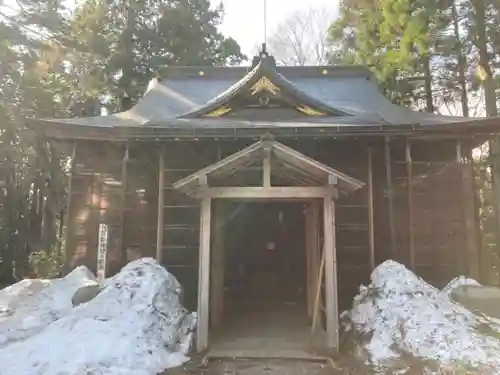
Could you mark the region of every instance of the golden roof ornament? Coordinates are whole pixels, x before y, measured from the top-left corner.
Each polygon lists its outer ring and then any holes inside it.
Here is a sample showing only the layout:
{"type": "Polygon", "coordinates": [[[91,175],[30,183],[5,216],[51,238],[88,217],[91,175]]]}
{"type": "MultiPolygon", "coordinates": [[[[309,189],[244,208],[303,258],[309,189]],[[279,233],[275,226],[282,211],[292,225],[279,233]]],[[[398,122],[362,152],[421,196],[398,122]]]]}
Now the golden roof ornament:
{"type": "Polygon", "coordinates": [[[277,86],[272,83],[267,77],[263,76],[253,85],[250,89],[251,94],[254,95],[256,94],[264,91],[269,92],[273,95],[276,96],[280,90],[277,86]]]}

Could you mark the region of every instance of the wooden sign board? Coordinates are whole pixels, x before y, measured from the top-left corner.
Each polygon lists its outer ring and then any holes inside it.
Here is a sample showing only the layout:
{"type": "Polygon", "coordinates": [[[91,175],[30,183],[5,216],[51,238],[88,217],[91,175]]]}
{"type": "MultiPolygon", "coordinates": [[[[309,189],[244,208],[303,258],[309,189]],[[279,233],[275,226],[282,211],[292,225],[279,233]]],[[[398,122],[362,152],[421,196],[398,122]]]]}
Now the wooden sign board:
{"type": "Polygon", "coordinates": [[[97,278],[100,283],[105,279],[106,275],[106,263],[108,243],[108,225],[100,223],[102,224],[99,224],[98,241],[97,267],[97,278]]]}

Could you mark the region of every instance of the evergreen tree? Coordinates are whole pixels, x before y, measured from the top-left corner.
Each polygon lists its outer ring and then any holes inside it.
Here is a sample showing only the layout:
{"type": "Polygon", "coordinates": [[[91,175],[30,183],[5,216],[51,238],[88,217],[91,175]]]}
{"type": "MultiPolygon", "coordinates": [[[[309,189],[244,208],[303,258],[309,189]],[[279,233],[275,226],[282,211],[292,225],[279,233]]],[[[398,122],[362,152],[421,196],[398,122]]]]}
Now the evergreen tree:
{"type": "Polygon", "coordinates": [[[56,222],[64,208],[66,182],[65,161],[41,136],[26,129],[25,119],[35,117],[66,117],[72,115],[99,115],[101,104],[96,99],[107,104],[112,112],[120,109],[119,102],[126,92],[135,100],[140,96],[160,65],[214,65],[237,64],[244,58],[237,43],[233,39],[222,36],[217,29],[223,14],[223,8],[211,9],[208,0],[184,1],[162,0],[129,0],[114,2],[103,0],[85,0],[74,12],[70,12],[61,0],[18,0],[19,10],[17,14],[0,4],[0,146],[0,218],[0,284],[7,284],[27,275],[29,257],[35,253],[51,262],[52,250],[61,231],[56,222]]]}

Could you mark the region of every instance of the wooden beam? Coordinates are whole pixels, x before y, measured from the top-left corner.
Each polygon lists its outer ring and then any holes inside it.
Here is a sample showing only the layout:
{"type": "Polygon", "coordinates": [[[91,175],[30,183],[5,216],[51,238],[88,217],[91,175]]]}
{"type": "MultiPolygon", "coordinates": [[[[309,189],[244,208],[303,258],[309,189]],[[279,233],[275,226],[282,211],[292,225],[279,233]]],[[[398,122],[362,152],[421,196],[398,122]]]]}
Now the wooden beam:
{"type": "Polygon", "coordinates": [[[352,177],[342,173],[321,163],[316,160],[305,155],[289,147],[277,142],[274,142],[273,147],[274,152],[277,158],[287,161],[298,166],[303,166],[307,170],[313,171],[311,170],[321,171],[329,175],[334,175],[340,180],[339,184],[344,186],[349,191],[354,191],[363,187],[364,183],[352,177]]]}
{"type": "Polygon", "coordinates": [[[233,168],[237,168],[237,167],[245,164],[248,160],[253,158],[253,154],[257,152],[261,147],[263,141],[259,141],[211,165],[205,168],[174,183],[173,186],[176,189],[180,189],[196,182],[200,176],[212,174],[214,172],[220,170],[224,171],[227,167],[233,168]]]}
{"type": "Polygon", "coordinates": [[[310,218],[311,206],[307,204],[305,219],[305,241],[306,263],[306,298],[308,315],[309,319],[312,318],[313,304],[311,297],[312,286],[313,284],[312,280],[314,276],[312,270],[312,255],[311,240],[312,234],[310,222],[310,218]]]}
{"type": "Polygon", "coordinates": [[[220,326],[223,320],[224,306],[224,289],[225,259],[224,236],[224,215],[222,201],[214,202],[213,238],[213,243],[211,267],[211,286],[210,303],[211,307],[210,314],[211,329],[217,328],[220,326]]]}
{"type": "Polygon", "coordinates": [[[482,283],[485,283],[483,270],[484,264],[482,248],[483,248],[482,243],[481,229],[480,216],[480,197],[479,199],[476,183],[476,171],[473,154],[473,150],[469,149],[467,153],[468,165],[469,174],[471,178],[470,184],[470,188],[474,198],[473,211],[473,216],[475,231],[474,229],[474,234],[476,241],[476,248],[478,252],[478,261],[479,263],[478,268],[479,274],[481,277],[477,280],[482,283]]]}
{"type": "Polygon", "coordinates": [[[411,152],[411,141],[407,139],[405,146],[405,155],[406,167],[408,183],[407,189],[408,211],[408,223],[409,245],[410,266],[413,271],[416,272],[415,245],[414,223],[413,202],[413,166],[411,152]]]}
{"type": "Polygon", "coordinates": [[[275,141],[258,141],[252,145],[227,157],[222,160],[178,181],[173,184],[173,188],[188,192],[194,190],[198,186],[197,182],[199,175],[219,176],[240,168],[248,164],[250,161],[255,159],[266,146],[272,149],[273,157],[292,165],[301,170],[314,180],[325,178],[330,174],[336,176],[339,180],[339,185],[348,191],[353,191],[363,187],[364,183],[344,174],[302,154],[301,153],[275,141]]]}
{"type": "Polygon", "coordinates": [[[386,136],[385,141],[385,155],[386,177],[386,182],[388,195],[389,217],[390,243],[391,258],[396,259],[396,235],[394,217],[394,202],[393,189],[392,178],[391,161],[390,142],[390,138],[386,136]]]}
{"type": "Polygon", "coordinates": [[[374,208],[373,185],[373,151],[370,147],[368,150],[368,165],[367,167],[368,171],[368,175],[367,179],[368,187],[367,191],[368,199],[368,222],[369,240],[370,264],[371,270],[374,270],[376,265],[375,254],[374,226],[374,208]]]}
{"type": "Polygon", "coordinates": [[[478,241],[477,237],[478,233],[476,231],[477,227],[476,223],[477,215],[475,204],[475,192],[473,188],[473,173],[472,168],[465,164],[462,152],[460,140],[457,140],[456,147],[456,152],[457,162],[459,165],[461,177],[462,199],[464,232],[466,239],[467,261],[468,271],[471,277],[475,279],[480,279],[480,253],[478,247],[478,241]]]}
{"type": "Polygon", "coordinates": [[[120,203],[120,219],[121,223],[120,228],[120,235],[118,241],[118,250],[126,263],[126,256],[125,252],[123,248],[124,240],[123,241],[124,234],[125,218],[126,198],[128,173],[129,153],[129,145],[128,141],[125,145],[125,149],[124,156],[122,160],[121,180],[121,184],[120,196],[121,194],[120,203]]]}
{"type": "Polygon", "coordinates": [[[312,240],[311,244],[312,250],[312,269],[314,277],[313,282],[314,282],[313,289],[314,293],[314,289],[317,285],[318,276],[320,272],[321,254],[321,248],[320,229],[321,225],[320,216],[320,207],[321,201],[317,200],[313,200],[311,204],[311,229],[313,230],[312,235],[312,240]]]}
{"type": "Polygon", "coordinates": [[[338,301],[337,274],[336,246],[335,233],[335,208],[333,199],[327,196],[324,200],[324,226],[325,276],[326,315],[326,319],[327,347],[338,349],[339,343],[338,301]]]}
{"type": "Polygon", "coordinates": [[[319,270],[320,257],[319,254],[319,207],[317,200],[311,200],[307,207],[306,218],[306,241],[307,263],[307,292],[308,314],[311,319],[314,308],[315,294],[319,270]]]}
{"type": "Polygon", "coordinates": [[[72,235],[73,225],[74,224],[71,216],[71,212],[73,204],[72,198],[73,188],[73,177],[75,173],[77,152],[77,143],[78,142],[74,141],[72,147],[71,161],[70,168],[68,174],[68,198],[66,212],[66,228],[64,234],[64,244],[63,261],[65,273],[68,273],[70,270],[70,244],[70,240],[72,235]]]}
{"type": "Polygon", "coordinates": [[[269,188],[267,187],[271,187],[271,149],[272,148],[264,146],[266,147],[262,150],[264,154],[262,168],[263,166],[263,186],[269,188]]]}
{"type": "Polygon", "coordinates": [[[156,259],[159,264],[162,260],[163,251],[164,237],[164,203],[165,181],[164,150],[165,149],[161,148],[159,158],[158,183],[158,191],[157,226],[156,253],[156,259]]]}
{"type": "Polygon", "coordinates": [[[334,198],[337,196],[337,189],[333,187],[207,187],[198,191],[194,195],[198,198],[229,199],[247,199],[251,200],[286,199],[307,199],[331,197],[334,198]]]}
{"type": "Polygon", "coordinates": [[[197,351],[201,352],[208,348],[208,340],[210,301],[210,248],[211,226],[211,198],[204,198],[201,203],[200,212],[200,220],[199,259],[198,292],[198,312],[197,341],[197,351]]]}

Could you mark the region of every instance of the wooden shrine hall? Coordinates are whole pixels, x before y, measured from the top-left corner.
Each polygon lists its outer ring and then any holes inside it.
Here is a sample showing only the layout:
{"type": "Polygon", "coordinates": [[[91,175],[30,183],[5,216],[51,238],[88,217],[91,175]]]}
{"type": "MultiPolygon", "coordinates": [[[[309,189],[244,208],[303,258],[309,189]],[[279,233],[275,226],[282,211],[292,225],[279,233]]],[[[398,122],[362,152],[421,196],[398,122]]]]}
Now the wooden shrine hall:
{"type": "Polygon", "coordinates": [[[197,349],[244,350],[283,349],[293,353],[309,344],[334,349],[339,347],[339,311],[349,308],[360,284],[368,283],[371,271],[381,262],[388,259],[399,261],[438,288],[459,273],[476,277],[480,271],[478,224],[471,151],[498,131],[500,123],[497,118],[462,118],[423,113],[394,105],[382,95],[370,70],[355,66],[326,66],[292,67],[277,66],[264,49],[250,67],[166,67],[132,109],[104,116],[30,120],[28,125],[71,157],[65,250],[67,271],[81,263],[96,270],[99,224],[108,224],[107,276],[114,274],[125,264],[125,249],[131,247],[160,261],[184,286],[184,305],[199,312],[197,349]]]}

